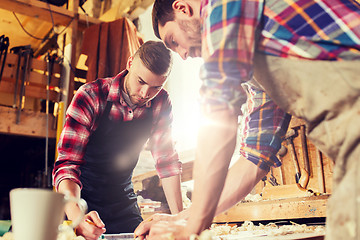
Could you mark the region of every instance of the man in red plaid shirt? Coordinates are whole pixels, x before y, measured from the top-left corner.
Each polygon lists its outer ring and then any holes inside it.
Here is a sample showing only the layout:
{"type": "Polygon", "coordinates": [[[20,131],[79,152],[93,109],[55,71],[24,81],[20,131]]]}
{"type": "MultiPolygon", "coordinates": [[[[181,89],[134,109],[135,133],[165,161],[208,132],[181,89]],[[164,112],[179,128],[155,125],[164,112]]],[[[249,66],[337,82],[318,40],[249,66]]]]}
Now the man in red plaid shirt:
{"type": "MultiPolygon", "coordinates": [[[[128,233],[133,231],[142,220],[131,180],[133,171],[143,146],[147,142],[156,163],[156,168],[161,179],[164,190],[171,212],[176,213],[182,210],[182,202],[180,185],[181,163],[175,149],[171,134],[172,117],[172,108],[168,93],[163,88],[170,71],[172,62],[171,53],[162,42],[149,41],[143,44],[134,55],[128,59],[126,70],[114,77],[101,79],[83,85],[76,93],[67,111],[65,126],[62,132],[58,147],[59,156],[55,164],[53,172],[54,185],[57,190],[63,193],[67,191],[73,196],[77,198],[81,197],[87,201],[89,208],[89,212],[77,228],[77,234],[84,236],[88,240],[97,240],[102,233],[128,233]]],[[[65,210],[69,220],[76,219],[79,213],[79,209],[76,205],[72,205],[65,210]]]]}

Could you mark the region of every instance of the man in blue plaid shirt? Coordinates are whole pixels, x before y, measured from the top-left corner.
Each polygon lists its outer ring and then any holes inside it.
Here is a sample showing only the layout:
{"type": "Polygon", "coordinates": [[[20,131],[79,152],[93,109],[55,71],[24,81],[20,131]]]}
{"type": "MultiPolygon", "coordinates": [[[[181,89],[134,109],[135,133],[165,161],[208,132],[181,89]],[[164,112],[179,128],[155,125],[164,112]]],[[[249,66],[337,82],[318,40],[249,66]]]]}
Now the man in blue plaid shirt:
{"type": "Polygon", "coordinates": [[[188,57],[202,57],[204,61],[200,74],[203,83],[201,88],[202,104],[205,116],[209,118],[213,124],[205,126],[199,132],[198,152],[194,170],[195,182],[192,205],[189,211],[187,223],[182,227],[172,222],[173,227],[162,228],[161,222],[153,224],[149,232],[150,223],[144,223],[134,232],[138,235],[148,235],[148,239],[166,239],[162,236],[171,236],[175,239],[188,239],[191,234],[197,234],[209,227],[214,215],[229,208],[243,198],[266,172],[265,165],[276,166],[276,160],[272,156],[279,145],[276,131],[264,135],[264,126],[272,126],[272,129],[286,129],[286,113],[271,115],[278,106],[285,112],[305,120],[309,137],[313,143],[336,163],[333,176],[334,184],[333,193],[327,204],[327,239],[360,239],[360,201],[360,165],[359,161],[360,149],[360,79],[360,4],[354,0],[266,0],[155,0],[153,12],[153,25],[155,34],[171,49],[176,52],[184,59],[188,57]],[[240,161],[242,165],[237,171],[228,171],[229,162],[234,149],[238,114],[246,96],[248,109],[247,131],[240,150],[245,160],[240,161]],[[268,103],[273,104],[269,97],[277,104],[268,109],[268,103]],[[258,91],[255,102],[250,95],[258,91]]]}

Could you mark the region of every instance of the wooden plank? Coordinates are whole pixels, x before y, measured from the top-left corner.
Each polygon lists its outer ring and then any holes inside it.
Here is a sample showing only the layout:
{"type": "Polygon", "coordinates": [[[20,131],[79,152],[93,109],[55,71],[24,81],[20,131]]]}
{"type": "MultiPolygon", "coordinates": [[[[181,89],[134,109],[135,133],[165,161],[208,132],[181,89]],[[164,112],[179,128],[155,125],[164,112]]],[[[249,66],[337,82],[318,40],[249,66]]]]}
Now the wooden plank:
{"type": "MultiPolygon", "coordinates": [[[[0,3],[0,8],[10,11],[18,13],[31,17],[44,20],[51,23],[51,16],[49,12],[49,7],[47,3],[36,0],[2,0],[0,3]]],[[[54,20],[54,25],[61,25],[65,26],[69,24],[74,15],[69,11],[64,8],[52,5],[50,5],[50,9],[51,9],[54,20]]]]}
{"type": "MultiPolygon", "coordinates": [[[[46,92],[46,88],[41,88],[33,86],[26,86],[25,89],[25,97],[30,97],[40,99],[46,99],[47,94],[46,92]]],[[[7,81],[5,81],[7,79],[3,79],[4,81],[1,81],[0,86],[0,92],[8,93],[13,94],[14,92],[15,87],[15,83],[7,81]]],[[[50,90],[49,93],[49,100],[52,101],[58,101],[58,96],[60,93],[50,90]]]]}
{"type": "Polygon", "coordinates": [[[240,222],[248,220],[253,221],[275,220],[286,219],[315,218],[322,217],[326,217],[326,205],[329,195],[323,195],[321,196],[317,196],[298,198],[271,200],[265,200],[257,202],[251,202],[239,203],[225,212],[215,217],[214,222],[220,223],[229,222],[240,222]]]}
{"type": "MultiPolygon", "coordinates": [[[[47,62],[44,60],[33,58],[31,58],[30,67],[31,70],[34,70],[47,71],[47,62]]],[[[6,57],[6,63],[7,67],[16,67],[18,59],[18,55],[13,53],[8,53],[6,57]]],[[[53,74],[57,73],[61,73],[61,65],[57,63],[54,63],[53,68],[53,74]]]]}
{"type": "MultiPolygon", "coordinates": [[[[33,83],[33,81],[31,85],[26,84],[25,96],[40,99],[46,99],[46,87],[45,83],[47,78],[42,76],[44,75],[39,75],[43,77],[37,79],[37,83],[33,83]]],[[[0,85],[0,92],[10,93],[12,94],[14,93],[15,85],[15,80],[11,78],[4,77],[1,82],[0,85]]],[[[58,82],[59,84],[59,79],[53,78],[51,83],[50,85],[50,100],[53,101],[58,101],[57,97],[59,93],[55,89],[51,87],[57,86],[58,82]]],[[[19,79],[18,91],[19,91],[21,82],[19,79]]]]}
{"type": "MultiPolygon", "coordinates": [[[[27,82],[36,86],[36,85],[42,88],[46,88],[47,82],[47,75],[46,75],[33,71],[29,73],[28,80],[27,82]]],[[[3,77],[0,83],[3,81],[13,82],[13,84],[16,80],[16,71],[15,69],[4,67],[3,77]]],[[[60,85],[60,79],[57,77],[53,75],[50,82],[50,86],[55,87],[59,87],[60,85]]],[[[19,77],[19,82],[21,82],[21,80],[19,77]]]]}
{"type": "MultiPolygon", "coordinates": [[[[317,196],[297,198],[288,199],[270,200],[255,202],[238,203],[227,211],[219,215],[213,219],[213,223],[237,223],[247,221],[267,221],[299,219],[307,218],[309,219],[313,218],[326,217],[326,205],[329,195],[323,195],[321,196],[317,196]]],[[[151,217],[154,213],[167,213],[158,211],[156,212],[141,213],[144,219],[151,217]]],[[[291,239],[298,239],[296,238],[288,238],[291,239]]]]}
{"type": "Polygon", "coordinates": [[[16,75],[16,67],[12,66],[10,66],[6,64],[4,67],[3,73],[1,81],[3,81],[5,79],[9,81],[15,81],[16,75]],[[10,79],[12,80],[9,80],[10,79]]]}
{"type": "MultiPolygon", "coordinates": [[[[47,75],[43,73],[45,73],[47,69],[47,64],[45,61],[36,59],[31,59],[29,77],[28,82],[37,84],[44,88],[47,83],[47,75]]],[[[10,81],[15,82],[17,67],[17,58],[16,54],[11,54],[11,53],[7,55],[6,62],[4,69],[3,76],[5,81],[10,81]]],[[[54,64],[52,78],[49,86],[55,86],[60,87],[60,78],[61,64],[54,64]]]]}
{"type": "MultiPolygon", "coordinates": [[[[14,74],[15,73],[17,65],[18,59],[18,55],[13,53],[7,53],[6,62],[4,69],[4,72],[6,68],[14,69],[13,70],[14,74]]],[[[31,58],[30,69],[32,70],[47,71],[47,62],[43,60],[34,58],[31,58]]],[[[53,74],[57,74],[56,73],[60,74],[61,72],[62,66],[58,63],[54,63],[53,68],[53,74]]]]}
{"type": "MultiPolygon", "coordinates": [[[[33,58],[31,58],[30,69],[34,70],[34,69],[42,71],[46,71],[47,69],[47,62],[44,60],[33,58]]],[[[18,59],[18,55],[13,53],[8,53],[6,59],[6,66],[9,67],[16,67],[18,59]]],[[[61,69],[62,67],[60,64],[56,63],[54,63],[53,68],[53,74],[57,73],[61,73],[61,69]]]]}
{"type": "MultiPolygon", "coordinates": [[[[47,76],[44,71],[46,68],[46,62],[42,60],[32,59],[30,66],[30,70],[27,81],[26,86],[25,93],[25,97],[30,97],[38,99],[46,99],[47,97],[46,87],[47,81],[47,76]]],[[[8,54],[7,60],[5,66],[2,80],[0,83],[0,92],[14,94],[15,85],[16,77],[17,64],[18,58],[16,54],[8,54]]],[[[49,97],[50,101],[58,101],[60,92],[55,91],[54,87],[60,87],[60,74],[55,72],[59,72],[62,66],[58,64],[54,64],[54,69],[55,71],[52,76],[50,84],[49,97]]],[[[19,92],[21,80],[19,79],[17,92],[19,92]]],[[[19,77],[21,78],[21,72],[19,77]]]]}
{"type": "MultiPolygon", "coordinates": [[[[43,71],[47,71],[47,63],[46,61],[34,58],[32,58],[31,63],[31,69],[34,69],[43,71]]],[[[54,63],[53,68],[53,74],[57,73],[61,73],[61,70],[62,66],[60,64],[56,63],[54,63]]]]}
{"type": "MultiPolygon", "coordinates": [[[[28,81],[29,83],[33,83],[39,85],[44,89],[47,84],[47,75],[46,75],[36,72],[33,71],[29,73],[29,77],[28,81]]],[[[53,75],[50,82],[50,86],[60,86],[60,79],[56,77],[53,75]]]]}
{"type": "Polygon", "coordinates": [[[8,53],[6,59],[6,64],[16,65],[17,63],[18,56],[17,55],[12,53],[8,53]]]}
{"type": "MultiPolygon", "coordinates": [[[[9,37],[10,42],[9,51],[13,47],[17,46],[26,45],[31,45],[33,49],[37,49],[41,43],[41,40],[36,39],[31,37],[25,33],[18,22],[16,18],[18,18],[21,24],[27,32],[31,33],[34,36],[41,39],[41,38],[45,37],[47,33],[51,30],[52,26],[51,22],[44,21],[40,19],[36,19],[31,17],[25,16],[21,14],[4,9],[0,9],[0,29],[2,29],[2,33],[9,37]],[[14,12],[17,15],[15,17],[14,12]]],[[[0,1],[0,4],[2,4],[2,1],[0,1]]]]}
{"type": "Polygon", "coordinates": [[[285,198],[303,197],[307,197],[313,195],[311,192],[307,191],[304,189],[298,184],[289,184],[285,185],[273,186],[270,183],[263,188],[262,193],[262,198],[265,199],[269,200],[285,198]]]}
{"type": "MultiPolygon", "coordinates": [[[[0,132],[6,134],[11,134],[28,136],[41,137],[46,137],[46,114],[44,113],[27,110],[22,110],[20,118],[20,123],[16,125],[16,113],[17,109],[15,109],[8,107],[0,106],[0,119],[1,117],[0,126],[0,132]]],[[[52,129],[52,123],[54,118],[50,113],[49,118],[49,138],[56,138],[56,130],[52,129]]]]}
{"type": "MultiPolygon", "coordinates": [[[[0,0],[0,8],[5,9],[9,11],[19,13],[31,17],[47,21],[48,22],[52,22],[51,16],[49,12],[49,5],[51,10],[55,25],[59,25],[66,26],[75,18],[75,14],[71,11],[69,11],[62,7],[60,7],[36,0],[0,0]]],[[[95,18],[89,17],[79,13],[79,29],[85,29],[89,23],[91,25],[101,23],[101,21],[95,18]]]]}

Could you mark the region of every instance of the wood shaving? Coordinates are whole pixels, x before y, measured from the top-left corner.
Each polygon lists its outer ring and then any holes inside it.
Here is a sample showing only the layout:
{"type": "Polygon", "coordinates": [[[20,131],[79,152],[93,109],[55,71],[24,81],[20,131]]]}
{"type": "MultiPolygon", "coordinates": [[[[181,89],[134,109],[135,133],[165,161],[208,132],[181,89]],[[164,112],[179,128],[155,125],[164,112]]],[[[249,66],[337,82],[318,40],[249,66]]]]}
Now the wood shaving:
{"type": "Polygon", "coordinates": [[[299,233],[317,233],[321,235],[325,235],[325,227],[320,225],[313,226],[309,226],[305,224],[298,224],[291,221],[291,225],[283,225],[279,226],[274,223],[270,223],[266,225],[259,224],[258,226],[250,221],[246,221],[240,226],[231,226],[227,224],[212,224],[209,230],[205,230],[199,235],[194,234],[190,236],[190,240],[204,240],[223,239],[227,239],[226,236],[232,235],[230,236],[239,235],[245,232],[251,232],[253,235],[276,236],[299,233]]]}
{"type": "Polygon", "coordinates": [[[262,198],[260,194],[249,194],[240,202],[258,202],[262,200],[262,198]]]}
{"type": "Polygon", "coordinates": [[[291,221],[291,225],[283,225],[279,226],[274,223],[270,223],[266,225],[259,224],[257,227],[253,222],[249,221],[245,221],[240,227],[234,226],[230,226],[226,224],[224,225],[212,224],[210,229],[212,233],[216,236],[227,235],[235,235],[245,231],[250,231],[255,234],[264,234],[268,236],[275,236],[291,234],[298,233],[312,233],[325,234],[325,226],[318,225],[314,226],[309,226],[305,224],[298,224],[291,221]]]}

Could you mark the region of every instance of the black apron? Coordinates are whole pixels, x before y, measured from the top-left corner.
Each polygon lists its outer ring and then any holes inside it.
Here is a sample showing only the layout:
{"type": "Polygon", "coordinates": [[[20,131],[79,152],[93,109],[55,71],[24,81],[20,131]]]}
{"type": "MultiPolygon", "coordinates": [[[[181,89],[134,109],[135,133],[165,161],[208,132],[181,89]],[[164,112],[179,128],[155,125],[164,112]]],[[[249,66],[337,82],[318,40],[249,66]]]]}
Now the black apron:
{"type": "Polygon", "coordinates": [[[81,172],[80,179],[83,185],[81,193],[81,197],[87,201],[89,211],[96,210],[105,224],[106,233],[132,233],[142,220],[139,208],[137,204],[137,197],[134,192],[131,180],[133,170],[137,163],[140,152],[150,135],[152,123],[152,108],[146,108],[146,113],[144,118],[126,122],[118,121],[114,122],[108,118],[112,106],[112,102],[107,102],[104,112],[99,119],[99,126],[90,137],[86,149],[84,158],[85,162],[80,168],[81,172]]]}

